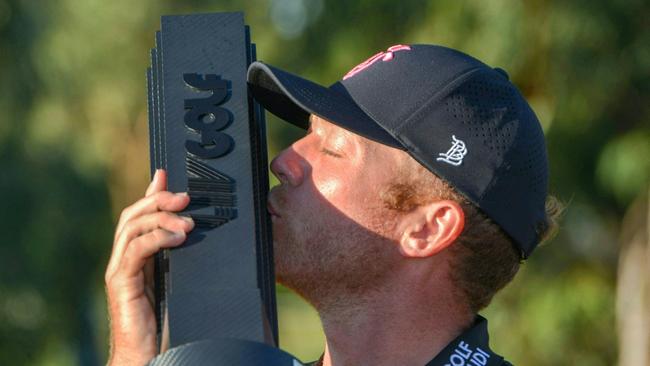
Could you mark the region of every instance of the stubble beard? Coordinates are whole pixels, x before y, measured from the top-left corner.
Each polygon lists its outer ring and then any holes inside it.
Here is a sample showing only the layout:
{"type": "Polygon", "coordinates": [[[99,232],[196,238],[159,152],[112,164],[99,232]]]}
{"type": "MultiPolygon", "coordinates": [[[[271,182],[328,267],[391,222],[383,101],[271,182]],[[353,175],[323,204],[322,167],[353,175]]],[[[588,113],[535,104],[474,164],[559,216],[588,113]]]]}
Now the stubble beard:
{"type": "Polygon", "coordinates": [[[384,285],[396,264],[394,243],[384,235],[388,229],[385,218],[378,216],[375,223],[367,224],[368,229],[346,217],[322,210],[308,213],[314,218],[310,219],[296,215],[281,218],[282,224],[274,226],[274,244],[276,280],[297,293],[321,312],[335,313],[349,309],[368,298],[369,293],[385,290],[384,285]]]}

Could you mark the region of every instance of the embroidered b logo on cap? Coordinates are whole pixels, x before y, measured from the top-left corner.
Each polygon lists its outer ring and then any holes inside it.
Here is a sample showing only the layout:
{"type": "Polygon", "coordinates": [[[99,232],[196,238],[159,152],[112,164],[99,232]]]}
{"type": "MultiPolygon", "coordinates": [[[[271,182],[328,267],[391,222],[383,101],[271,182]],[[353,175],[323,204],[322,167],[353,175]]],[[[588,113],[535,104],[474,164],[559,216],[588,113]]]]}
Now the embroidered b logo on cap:
{"type": "Polygon", "coordinates": [[[405,151],[431,172],[447,182],[479,208],[511,237],[521,251],[521,259],[527,258],[540,241],[539,226],[546,219],[545,202],[548,190],[548,165],[543,131],[537,118],[519,90],[499,71],[460,51],[434,45],[401,45],[391,46],[348,71],[343,80],[326,87],[262,63],[253,63],[247,76],[255,97],[271,112],[306,129],[309,116],[314,113],[341,127],[379,143],[405,151]]]}
{"type": "Polygon", "coordinates": [[[393,53],[399,51],[407,50],[409,51],[411,50],[410,46],[404,45],[395,45],[388,48],[386,52],[382,51],[374,55],[365,61],[360,64],[356,66],[346,74],[343,78],[343,81],[353,76],[362,71],[376,62],[380,59],[385,62],[393,59],[393,53]]]}
{"type": "Polygon", "coordinates": [[[447,152],[437,154],[440,156],[435,160],[445,162],[450,164],[454,166],[458,166],[462,164],[464,158],[468,151],[463,141],[456,138],[455,135],[452,135],[453,142],[451,148],[447,152]]]}

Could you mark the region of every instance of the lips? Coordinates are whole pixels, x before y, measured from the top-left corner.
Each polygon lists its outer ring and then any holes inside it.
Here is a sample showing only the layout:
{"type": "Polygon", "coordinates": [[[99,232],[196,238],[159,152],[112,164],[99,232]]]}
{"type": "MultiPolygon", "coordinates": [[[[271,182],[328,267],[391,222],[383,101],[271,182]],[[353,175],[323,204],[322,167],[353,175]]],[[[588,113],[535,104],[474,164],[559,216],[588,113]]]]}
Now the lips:
{"type": "Polygon", "coordinates": [[[270,200],[268,200],[267,205],[267,211],[273,216],[277,217],[281,217],[277,212],[273,206],[273,205],[270,200]]]}

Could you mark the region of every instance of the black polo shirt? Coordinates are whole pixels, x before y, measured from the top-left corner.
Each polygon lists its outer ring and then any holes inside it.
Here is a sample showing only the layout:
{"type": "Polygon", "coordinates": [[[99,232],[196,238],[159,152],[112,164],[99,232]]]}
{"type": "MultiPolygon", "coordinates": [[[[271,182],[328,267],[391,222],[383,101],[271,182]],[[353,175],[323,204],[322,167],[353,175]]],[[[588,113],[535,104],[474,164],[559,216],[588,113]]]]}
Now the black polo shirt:
{"type": "MultiPolygon", "coordinates": [[[[474,324],[446,346],[435,358],[424,366],[512,366],[510,362],[505,361],[503,357],[493,352],[489,347],[489,338],[487,326],[487,320],[481,316],[477,316],[474,324]]],[[[318,366],[322,365],[322,355],[320,360],[307,365],[314,366],[318,366]]]]}

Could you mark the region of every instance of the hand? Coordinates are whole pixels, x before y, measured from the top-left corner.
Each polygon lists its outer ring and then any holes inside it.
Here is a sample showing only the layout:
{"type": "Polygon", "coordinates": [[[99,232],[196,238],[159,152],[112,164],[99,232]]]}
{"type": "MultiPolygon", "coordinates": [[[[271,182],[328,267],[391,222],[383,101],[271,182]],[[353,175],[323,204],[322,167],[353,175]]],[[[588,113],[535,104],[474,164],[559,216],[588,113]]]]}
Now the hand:
{"type": "Polygon", "coordinates": [[[157,171],[143,198],[123,210],[116,228],[112,252],[105,275],[111,335],[111,353],[108,365],[143,365],[157,354],[156,339],[156,321],[153,306],[153,255],[162,248],[172,248],[180,245],[185,241],[187,233],[195,227],[191,219],[173,213],[184,209],[189,204],[190,198],[184,193],[176,194],[166,191],[167,179],[164,169],[157,171]]]}

